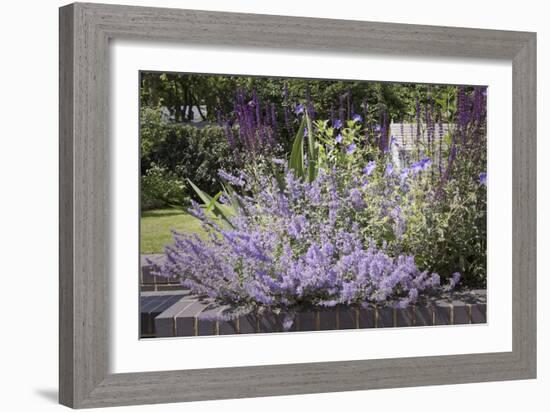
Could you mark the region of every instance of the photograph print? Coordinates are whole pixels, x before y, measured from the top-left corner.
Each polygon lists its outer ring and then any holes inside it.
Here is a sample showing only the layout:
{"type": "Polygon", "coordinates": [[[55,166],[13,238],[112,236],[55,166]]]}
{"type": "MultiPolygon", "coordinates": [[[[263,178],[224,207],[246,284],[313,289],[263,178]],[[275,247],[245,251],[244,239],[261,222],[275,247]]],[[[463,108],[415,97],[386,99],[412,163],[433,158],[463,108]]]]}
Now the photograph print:
{"type": "Polygon", "coordinates": [[[150,338],[371,329],[375,328],[467,325],[486,323],[487,251],[487,87],[483,85],[452,85],[271,77],[142,71],[139,75],[140,99],[140,338],[150,338]]]}

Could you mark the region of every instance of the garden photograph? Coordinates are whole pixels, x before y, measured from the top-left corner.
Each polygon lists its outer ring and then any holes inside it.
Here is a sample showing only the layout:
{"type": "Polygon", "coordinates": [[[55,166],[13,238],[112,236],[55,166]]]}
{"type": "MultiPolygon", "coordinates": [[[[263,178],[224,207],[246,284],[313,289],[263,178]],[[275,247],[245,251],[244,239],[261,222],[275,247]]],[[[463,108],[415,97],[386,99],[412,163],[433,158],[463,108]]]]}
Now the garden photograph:
{"type": "Polygon", "coordinates": [[[487,239],[487,86],[379,82],[375,81],[291,78],[141,71],[139,80],[140,112],[140,338],[300,332],[486,323],[487,239]]]}

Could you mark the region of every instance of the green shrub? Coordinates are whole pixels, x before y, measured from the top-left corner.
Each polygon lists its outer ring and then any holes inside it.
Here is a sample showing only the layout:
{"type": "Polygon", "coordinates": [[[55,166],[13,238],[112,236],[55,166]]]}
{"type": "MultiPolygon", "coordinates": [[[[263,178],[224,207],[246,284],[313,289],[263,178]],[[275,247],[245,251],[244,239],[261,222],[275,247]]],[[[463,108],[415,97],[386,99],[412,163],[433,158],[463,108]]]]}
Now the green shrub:
{"type": "Polygon", "coordinates": [[[202,187],[209,188],[212,192],[219,188],[218,169],[228,167],[232,162],[231,156],[225,135],[219,126],[208,126],[201,129],[191,126],[181,126],[175,125],[170,128],[165,143],[153,154],[158,156],[157,161],[162,161],[170,170],[174,170],[176,174],[182,178],[190,178],[195,182],[200,183],[202,187]]]}
{"type": "Polygon", "coordinates": [[[175,174],[168,171],[166,169],[153,164],[147,171],[145,175],[141,177],[141,206],[142,210],[147,210],[164,207],[170,205],[182,205],[187,204],[189,200],[185,193],[185,186],[182,180],[178,178],[175,174]]]}
{"type": "MultiPolygon", "coordinates": [[[[235,167],[225,135],[221,127],[214,125],[201,128],[189,125],[171,124],[151,121],[145,127],[142,123],[142,150],[141,165],[142,175],[146,175],[148,170],[155,165],[168,171],[183,182],[188,178],[209,193],[217,192],[221,189],[217,173],[219,169],[231,170],[235,167]]],[[[184,192],[187,196],[195,196],[194,192],[185,187],[184,192]]]]}

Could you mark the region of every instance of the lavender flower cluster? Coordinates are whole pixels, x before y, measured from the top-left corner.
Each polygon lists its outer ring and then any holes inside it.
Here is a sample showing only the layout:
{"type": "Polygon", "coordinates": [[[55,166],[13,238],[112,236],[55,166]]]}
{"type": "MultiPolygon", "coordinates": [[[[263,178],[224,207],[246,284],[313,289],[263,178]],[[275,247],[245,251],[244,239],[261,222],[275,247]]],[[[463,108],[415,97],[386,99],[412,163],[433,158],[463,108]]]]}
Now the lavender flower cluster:
{"type": "MultiPolygon", "coordinates": [[[[319,176],[311,183],[298,179],[286,169],[286,162],[283,166],[285,183],[283,191],[276,179],[268,175],[259,174],[255,183],[243,172],[236,176],[220,171],[220,177],[240,188],[254,186],[259,188],[253,197],[234,193],[238,197],[239,211],[231,220],[231,228],[209,215],[199,204],[194,204],[190,212],[202,222],[209,235],[207,241],[196,235],[174,232],[175,243],[166,248],[166,262],[156,270],[159,275],[180,278],[183,285],[195,293],[207,296],[223,304],[230,304],[240,314],[268,309],[286,314],[291,321],[294,312],[306,307],[332,307],[340,304],[365,306],[370,304],[404,306],[416,301],[422,293],[441,286],[438,274],[420,270],[416,265],[413,256],[403,255],[392,257],[370,239],[364,237],[353,216],[367,206],[368,201],[365,197],[365,180],[359,179],[351,184],[343,185],[337,169],[321,170],[319,176]]],[[[456,274],[453,278],[456,285],[460,275],[456,274]]]]}

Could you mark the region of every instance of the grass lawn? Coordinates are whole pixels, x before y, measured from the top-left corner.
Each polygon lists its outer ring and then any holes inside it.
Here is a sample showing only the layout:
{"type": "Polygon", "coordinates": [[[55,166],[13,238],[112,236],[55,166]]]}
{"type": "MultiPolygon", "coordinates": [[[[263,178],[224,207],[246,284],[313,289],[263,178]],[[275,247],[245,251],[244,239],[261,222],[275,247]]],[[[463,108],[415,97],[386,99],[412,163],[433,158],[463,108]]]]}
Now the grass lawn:
{"type": "Polygon", "coordinates": [[[140,250],[142,254],[163,253],[165,245],[172,243],[172,238],[171,229],[175,229],[179,231],[188,233],[195,232],[204,237],[206,233],[202,230],[200,221],[182,209],[178,208],[166,208],[147,211],[142,211],[141,222],[141,229],[140,250]]]}

